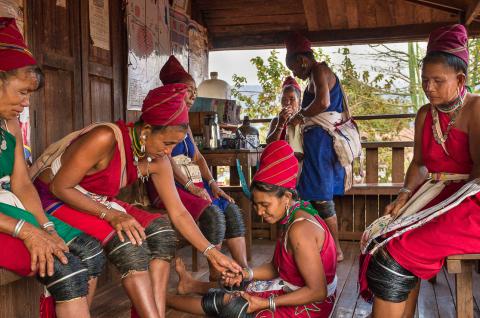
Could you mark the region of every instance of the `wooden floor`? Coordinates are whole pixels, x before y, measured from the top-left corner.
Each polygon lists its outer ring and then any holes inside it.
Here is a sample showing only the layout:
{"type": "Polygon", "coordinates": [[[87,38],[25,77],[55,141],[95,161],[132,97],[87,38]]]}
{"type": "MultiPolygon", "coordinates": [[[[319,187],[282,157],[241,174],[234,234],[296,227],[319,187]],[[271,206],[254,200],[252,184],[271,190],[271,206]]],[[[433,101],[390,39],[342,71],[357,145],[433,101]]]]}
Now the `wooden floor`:
{"type": "MultiPolygon", "coordinates": [[[[338,283],[337,292],[338,297],[334,312],[332,317],[344,318],[357,317],[355,318],[367,317],[371,311],[371,306],[358,297],[357,281],[359,248],[357,242],[341,242],[345,255],[345,260],[337,266],[338,283]]],[[[437,275],[437,282],[433,284],[422,280],[416,317],[431,318],[435,317],[444,318],[455,317],[455,310],[454,295],[455,287],[453,275],[449,275],[444,270],[437,275]]],[[[93,312],[93,318],[108,318],[112,317],[123,318],[130,318],[130,302],[119,285],[105,286],[99,290],[94,301],[93,312]]],[[[270,260],[273,253],[274,243],[269,241],[255,241],[251,266],[256,266],[270,260]]],[[[474,279],[474,295],[475,317],[480,318],[480,275],[475,272],[473,275],[474,279]]],[[[202,280],[208,280],[208,269],[204,257],[199,257],[199,271],[193,275],[202,280]]],[[[179,254],[189,267],[191,263],[191,247],[180,249],[179,254]]],[[[167,313],[167,318],[192,318],[197,316],[182,313],[169,309],[167,313]]],[[[172,269],[169,287],[171,291],[175,290],[177,278],[172,269]]]]}

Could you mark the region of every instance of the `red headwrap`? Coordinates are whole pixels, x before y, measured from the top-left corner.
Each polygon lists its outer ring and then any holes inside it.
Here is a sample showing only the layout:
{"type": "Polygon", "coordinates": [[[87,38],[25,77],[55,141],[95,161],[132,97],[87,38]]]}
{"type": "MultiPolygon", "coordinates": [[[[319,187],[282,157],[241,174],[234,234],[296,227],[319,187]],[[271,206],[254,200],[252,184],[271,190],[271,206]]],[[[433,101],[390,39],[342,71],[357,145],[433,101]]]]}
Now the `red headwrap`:
{"type": "Polygon", "coordinates": [[[262,153],[260,160],[260,166],[252,181],[256,181],[271,184],[291,189],[295,189],[297,180],[298,170],[298,162],[290,145],[285,140],[280,140],[268,144],[262,153]]]}
{"type": "Polygon", "coordinates": [[[285,41],[285,43],[287,51],[287,56],[290,56],[295,54],[302,53],[313,52],[311,46],[311,42],[301,34],[299,33],[292,33],[285,41]]]}
{"type": "Polygon", "coordinates": [[[301,92],[301,88],[299,84],[297,82],[292,76],[287,76],[289,77],[286,77],[282,85],[282,89],[285,89],[285,87],[289,86],[293,87],[299,91],[300,92],[301,92]]]}
{"type": "Polygon", "coordinates": [[[146,123],[155,126],[173,126],[183,124],[188,124],[189,120],[188,113],[188,109],[185,102],[185,97],[187,90],[187,85],[180,83],[175,84],[171,84],[159,87],[150,91],[143,102],[141,119],[146,123]]]}
{"type": "Polygon", "coordinates": [[[13,18],[0,17],[0,71],[8,71],[31,65],[36,65],[37,63],[33,56],[26,46],[22,35],[17,27],[15,19],[13,18]]]}
{"type": "Polygon", "coordinates": [[[460,24],[457,24],[448,26],[441,27],[433,31],[430,35],[427,48],[427,53],[438,51],[452,54],[460,58],[468,65],[469,63],[468,41],[468,37],[467,32],[464,26],[460,24]]]}
{"type": "Polygon", "coordinates": [[[180,63],[175,57],[176,56],[171,55],[166,63],[165,63],[160,72],[160,79],[164,85],[182,82],[189,80],[194,81],[190,74],[188,74],[180,63]]]}

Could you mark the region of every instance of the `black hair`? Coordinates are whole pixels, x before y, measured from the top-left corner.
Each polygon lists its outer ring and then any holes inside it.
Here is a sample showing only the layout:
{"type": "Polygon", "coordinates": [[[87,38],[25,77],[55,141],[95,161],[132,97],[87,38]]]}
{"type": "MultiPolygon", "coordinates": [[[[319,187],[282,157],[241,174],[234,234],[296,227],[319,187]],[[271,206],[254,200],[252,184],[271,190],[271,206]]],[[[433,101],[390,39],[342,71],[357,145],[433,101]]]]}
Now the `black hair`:
{"type": "Polygon", "coordinates": [[[37,65],[32,65],[24,67],[15,69],[7,71],[0,71],[0,81],[6,82],[10,78],[16,76],[18,76],[18,74],[20,70],[24,70],[26,74],[32,74],[36,79],[38,84],[35,90],[35,91],[40,89],[44,86],[45,80],[45,76],[41,68],[37,65]]]}
{"type": "Polygon", "coordinates": [[[287,85],[282,89],[282,93],[284,92],[288,92],[293,91],[296,95],[299,102],[300,102],[301,98],[301,91],[296,87],[292,85],[287,85]]]}
{"type": "MultiPolygon", "coordinates": [[[[189,125],[188,123],[183,123],[185,124],[171,125],[173,126],[155,125],[151,125],[152,129],[152,133],[154,133],[161,132],[168,128],[182,130],[186,131],[188,129],[189,125]]],[[[145,124],[145,123],[141,117],[140,118],[135,124],[135,126],[140,126],[145,124]]]]}
{"type": "Polygon", "coordinates": [[[252,192],[255,190],[262,192],[265,192],[273,195],[278,198],[282,197],[288,192],[292,194],[292,197],[295,201],[298,197],[298,195],[296,190],[283,187],[276,185],[266,183],[257,181],[253,181],[250,187],[250,191],[252,192]]]}
{"type": "Polygon", "coordinates": [[[434,51],[429,53],[424,57],[422,61],[422,65],[441,62],[448,66],[452,68],[459,73],[464,73],[466,77],[468,73],[468,65],[462,59],[455,55],[449,53],[438,51],[434,51]]]}

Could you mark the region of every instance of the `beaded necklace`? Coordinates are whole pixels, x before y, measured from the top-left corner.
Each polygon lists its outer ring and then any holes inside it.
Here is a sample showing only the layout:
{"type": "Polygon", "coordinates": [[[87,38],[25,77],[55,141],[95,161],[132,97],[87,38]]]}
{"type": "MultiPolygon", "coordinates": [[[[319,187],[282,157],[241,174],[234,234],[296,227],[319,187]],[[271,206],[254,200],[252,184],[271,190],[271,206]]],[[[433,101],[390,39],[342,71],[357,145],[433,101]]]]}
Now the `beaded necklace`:
{"type": "Polygon", "coordinates": [[[0,129],[0,155],[3,151],[7,150],[7,142],[5,132],[5,128],[4,130],[3,126],[6,126],[6,122],[4,120],[2,123],[2,128],[1,126],[0,129]]]}
{"type": "Polygon", "coordinates": [[[302,210],[313,216],[318,215],[318,211],[315,209],[313,207],[308,201],[300,200],[293,205],[289,208],[287,210],[281,222],[281,224],[288,224],[292,223],[297,212],[297,211],[302,210]]]}
{"type": "Polygon", "coordinates": [[[137,159],[136,161],[137,161],[145,156],[145,153],[141,151],[141,147],[139,139],[136,133],[135,127],[131,127],[130,130],[130,137],[131,137],[134,154],[137,159]]]}
{"type": "Polygon", "coordinates": [[[458,115],[463,107],[466,91],[465,86],[457,97],[450,103],[446,105],[433,105],[432,110],[433,123],[432,126],[433,135],[436,142],[443,147],[447,139],[450,132],[454,125],[458,115]],[[445,133],[442,132],[439,119],[438,111],[445,113],[453,113],[447,126],[445,133]]]}

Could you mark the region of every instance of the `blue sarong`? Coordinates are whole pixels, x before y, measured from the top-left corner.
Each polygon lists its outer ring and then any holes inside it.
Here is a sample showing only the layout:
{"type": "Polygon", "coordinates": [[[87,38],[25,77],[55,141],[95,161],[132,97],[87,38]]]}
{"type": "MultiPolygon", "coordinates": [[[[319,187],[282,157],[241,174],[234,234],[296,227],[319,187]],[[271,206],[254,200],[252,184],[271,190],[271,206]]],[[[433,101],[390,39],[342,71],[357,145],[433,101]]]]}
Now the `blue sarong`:
{"type": "MultiPolygon", "coordinates": [[[[311,126],[304,130],[303,139],[304,157],[302,170],[297,187],[300,196],[302,200],[323,201],[332,200],[334,195],[344,195],[344,181],[345,173],[344,169],[339,162],[333,147],[333,140],[327,131],[319,126],[311,126]]],[[[343,98],[339,80],[337,77],[335,86],[330,90],[330,105],[325,111],[329,112],[334,111],[341,113],[343,110],[343,98]]],[[[305,89],[302,102],[302,108],[306,108],[316,96],[305,89]]]]}

